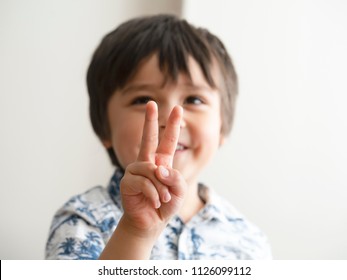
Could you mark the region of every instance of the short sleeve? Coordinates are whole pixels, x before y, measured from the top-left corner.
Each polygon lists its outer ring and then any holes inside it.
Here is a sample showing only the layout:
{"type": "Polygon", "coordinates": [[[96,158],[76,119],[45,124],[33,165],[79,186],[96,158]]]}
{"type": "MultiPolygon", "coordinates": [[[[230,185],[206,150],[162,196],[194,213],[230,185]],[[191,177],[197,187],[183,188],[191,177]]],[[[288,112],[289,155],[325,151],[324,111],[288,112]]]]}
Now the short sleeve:
{"type": "Polygon", "coordinates": [[[98,228],[96,228],[90,225],[82,218],[75,215],[70,215],[51,233],[46,246],[46,259],[51,259],[58,260],[56,259],[73,260],[84,260],[97,259],[101,253],[105,245],[101,233],[98,228]]]}
{"type": "Polygon", "coordinates": [[[59,209],[53,219],[50,229],[48,240],[46,246],[45,259],[63,259],[67,260],[77,259],[81,260],[94,259],[98,258],[113,232],[123,212],[115,205],[105,188],[99,187],[95,187],[82,194],[73,197],[59,209]]]}

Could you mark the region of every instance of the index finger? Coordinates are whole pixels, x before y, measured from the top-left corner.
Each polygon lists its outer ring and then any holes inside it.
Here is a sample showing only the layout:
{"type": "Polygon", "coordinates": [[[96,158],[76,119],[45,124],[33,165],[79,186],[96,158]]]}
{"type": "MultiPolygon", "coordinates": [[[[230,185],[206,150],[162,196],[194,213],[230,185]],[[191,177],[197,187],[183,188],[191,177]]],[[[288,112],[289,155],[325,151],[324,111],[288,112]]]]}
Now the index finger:
{"type": "Polygon", "coordinates": [[[140,149],[137,160],[140,161],[150,161],[154,163],[155,159],[155,154],[157,149],[158,143],[158,111],[157,104],[153,101],[147,102],[146,109],[145,120],[144,124],[141,144],[140,149]]]}
{"type": "Polygon", "coordinates": [[[172,167],[173,158],[175,153],[180,133],[180,129],[183,112],[182,106],[175,106],[170,115],[167,121],[166,127],[161,140],[158,147],[157,152],[156,165],[162,165],[172,167]]]}

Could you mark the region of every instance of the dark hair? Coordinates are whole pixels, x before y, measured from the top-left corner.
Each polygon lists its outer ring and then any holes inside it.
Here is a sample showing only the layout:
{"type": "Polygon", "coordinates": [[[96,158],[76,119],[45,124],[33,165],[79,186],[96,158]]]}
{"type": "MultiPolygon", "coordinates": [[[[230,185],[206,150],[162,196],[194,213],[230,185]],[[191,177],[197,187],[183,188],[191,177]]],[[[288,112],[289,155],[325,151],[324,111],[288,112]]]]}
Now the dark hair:
{"type": "MultiPolygon", "coordinates": [[[[136,18],[125,22],[104,37],[93,55],[87,74],[87,84],[90,101],[90,115],[93,128],[95,132],[101,140],[110,139],[110,131],[107,113],[107,106],[110,98],[116,90],[122,89],[137,70],[139,63],[154,53],[158,54],[160,69],[169,77],[176,81],[179,73],[183,72],[189,76],[188,61],[188,56],[192,56],[200,66],[207,81],[211,87],[220,89],[221,101],[222,134],[226,136],[231,130],[238,87],[237,76],[230,57],[222,42],[214,35],[205,29],[194,27],[184,20],[172,15],[156,15],[136,18]],[[211,73],[211,66],[215,59],[221,74],[221,84],[213,80],[211,73]]],[[[107,150],[114,165],[120,166],[112,147],[107,150]]]]}

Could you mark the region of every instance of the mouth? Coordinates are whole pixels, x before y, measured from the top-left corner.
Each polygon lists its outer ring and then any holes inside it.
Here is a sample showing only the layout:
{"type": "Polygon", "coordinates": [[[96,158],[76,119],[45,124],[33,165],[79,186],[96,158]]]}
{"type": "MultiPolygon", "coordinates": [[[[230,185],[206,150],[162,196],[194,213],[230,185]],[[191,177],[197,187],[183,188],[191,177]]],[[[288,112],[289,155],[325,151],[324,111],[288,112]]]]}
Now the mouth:
{"type": "Polygon", "coordinates": [[[178,152],[186,150],[187,148],[185,145],[178,143],[176,147],[176,152],[178,152]]]}

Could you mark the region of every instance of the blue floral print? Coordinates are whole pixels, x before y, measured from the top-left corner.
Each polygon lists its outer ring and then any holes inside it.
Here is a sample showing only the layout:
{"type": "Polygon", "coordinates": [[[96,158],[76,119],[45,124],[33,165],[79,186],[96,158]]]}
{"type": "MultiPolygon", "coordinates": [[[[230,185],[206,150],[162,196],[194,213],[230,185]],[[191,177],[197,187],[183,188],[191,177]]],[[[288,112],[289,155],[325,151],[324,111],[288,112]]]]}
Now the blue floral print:
{"type": "MultiPolygon", "coordinates": [[[[151,259],[271,259],[271,250],[264,234],[244,217],[229,203],[218,195],[211,189],[203,185],[199,185],[199,196],[206,206],[188,222],[184,224],[178,216],[174,216],[158,239],[152,250],[151,259]]],[[[95,187],[82,194],[73,197],[59,209],[53,219],[46,247],[46,259],[77,259],[84,260],[97,259],[114,231],[123,213],[119,188],[119,184],[123,174],[120,170],[116,170],[107,188],[95,187]]]]}

